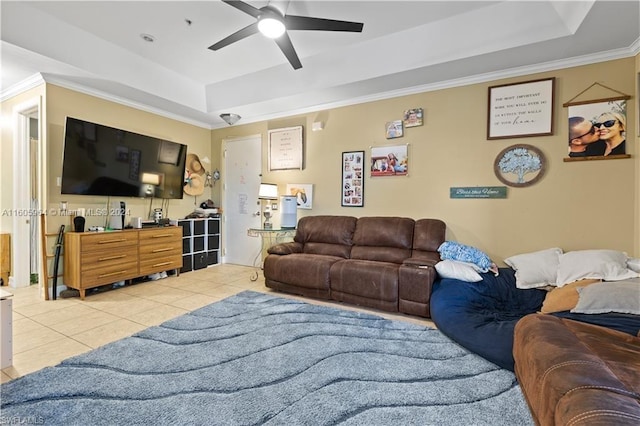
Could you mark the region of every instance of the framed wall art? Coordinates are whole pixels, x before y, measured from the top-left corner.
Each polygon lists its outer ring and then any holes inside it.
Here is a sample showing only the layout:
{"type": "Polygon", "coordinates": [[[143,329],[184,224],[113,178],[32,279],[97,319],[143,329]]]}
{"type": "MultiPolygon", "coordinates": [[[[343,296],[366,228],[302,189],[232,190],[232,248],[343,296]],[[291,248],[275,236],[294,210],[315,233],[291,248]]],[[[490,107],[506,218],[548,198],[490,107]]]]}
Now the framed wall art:
{"type": "Polygon", "coordinates": [[[403,116],[403,124],[405,128],[413,127],[418,126],[422,126],[424,122],[423,121],[423,108],[415,108],[409,109],[404,111],[403,116]]]}
{"type": "Polygon", "coordinates": [[[142,151],[134,149],[129,151],[129,179],[135,181],[139,179],[140,172],[141,152],[142,151]]]}
{"type": "Polygon", "coordinates": [[[386,139],[390,139],[402,137],[404,133],[403,128],[403,120],[394,120],[385,124],[385,129],[386,139]]]}
{"type": "Polygon", "coordinates": [[[498,139],[552,135],[554,123],[554,92],[555,78],[544,79],[489,87],[488,94],[487,140],[498,139]]]}
{"type": "Polygon", "coordinates": [[[363,169],[364,163],[364,151],[342,152],[342,192],[341,205],[344,207],[362,207],[364,204],[364,173],[363,169]]]}
{"type": "Polygon", "coordinates": [[[116,161],[121,162],[128,163],[129,161],[129,149],[127,146],[117,145],[116,148],[116,161]]]}
{"type": "Polygon", "coordinates": [[[297,201],[297,209],[312,209],[313,201],[313,184],[286,184],[286,195],[292,195],[296,197],[297,201]]]}
{"type": "Polygon", "coordinates": [[[403,145],[371,147],[371,166],[370,168],[372,177],[379,176],[407,176],[409,168],[408,143],[403,145]]]}
{"type": "Polygon", "coordinates": [[[303,126],[294,127],[271,130],[268,131],[268,162],[270,171],[279,170],[303,169],[303,126]]]}
{"type": "Polygon", "coordinates": [[[158,162],[168,164],[174,165],[178,165],[180,158],[181,152],[184,147],[183,145],[169,141],[162,141],[160,147],[158,155],[158,162]]]}
{"type": "Polygon", "coordinates": [[[576,161],[590,159],[603,159],[626,158],[631,157],[626,153],[627,107],[626,100],[622,99],[572,105],[568,106],[568,157],[564,161],[576,161]]]}
{"type": "Polygon", "coordinates": [[[523,144],[518,144],[507,147],[499,153],[494,162],[494,171],[498,179],[503,183],[512,187],[525,187],[533,185],[543,177],[546,167],[546,158],[540,149],[531,145],[523,144]]]}

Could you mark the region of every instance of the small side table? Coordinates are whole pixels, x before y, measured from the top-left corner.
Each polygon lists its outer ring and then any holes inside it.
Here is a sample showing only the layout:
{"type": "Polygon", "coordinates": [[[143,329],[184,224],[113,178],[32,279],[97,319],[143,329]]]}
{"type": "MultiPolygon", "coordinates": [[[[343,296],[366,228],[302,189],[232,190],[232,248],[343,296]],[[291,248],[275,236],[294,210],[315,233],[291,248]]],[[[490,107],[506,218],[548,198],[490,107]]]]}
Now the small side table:
{"type": "MultiPolygon", "coordinates": [[[[292,228],[274,228],[270,229],[258,228],[249,228],[246,235],[253,237],[261,237],[262,242],[260,251],[256,256],[254,263],[254,267],[257,262],[258,258],[260,258],[260,267],[261,269],[268,250],[271,246],[288,241],[292,241],[296,233],[296,229],[292,228]]],[[[250,277],[251,281],[256,281],[258,278],[258,273],[257,271],[250,277]]]]}
{"type": "Polygon", "coordinates": [[[12,298],[13,294],[3,289],[0,289],[0,368],[5,368],[11,366],[13,362],[12,327],[12,298]]]}

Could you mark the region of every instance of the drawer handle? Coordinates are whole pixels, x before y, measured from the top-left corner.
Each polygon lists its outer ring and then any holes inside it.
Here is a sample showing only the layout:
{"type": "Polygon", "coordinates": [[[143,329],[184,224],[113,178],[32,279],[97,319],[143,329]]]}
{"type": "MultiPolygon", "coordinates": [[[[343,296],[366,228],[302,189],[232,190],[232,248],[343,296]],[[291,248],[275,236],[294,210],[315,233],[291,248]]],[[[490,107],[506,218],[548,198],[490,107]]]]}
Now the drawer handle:
{"type": "Polygon", "coordinates": [[[119,255],[109,256],[97,259],[100,261],[103,261],[117,259],[123,258],[127,255],[122,254],[124,255],[119,255]]]}
{"type": "Polygon", "coordinates": [[[153,237],[151,238],[161,238],[170,237],[173,235],[171,234],[156,234],[151,236],[153,237]]]}
{"type": "Polygon", "coordinates": [[[174,262],[172,262],[168,261],[170,262],[165,262],[154,264],[153,267],[163,266],[172,264],[174,262]]]}
{"type": "Polygon", "coordinates": [[[152,250],[152,253],[157,253],[167,251],[173,250],[175,248],[171,247],[167,247],[169,248],[164,248],[156,249],[152,250]]]}
{"type": "Polygon", "coordinates": [[[102,278],[117,275],[122,274],[126,272],[126,270],[120,270],[122,271],[111,272],[113,273],[102,274],[98,276],[98,278],[102,278]]]}
{"type": "Polygon", "coordinates": [[[98,241],[98,244],[106,244],[118,242],[123,242],[127,240],[123,238],[120,239],[106,240],[104,240],[98,241]]]}

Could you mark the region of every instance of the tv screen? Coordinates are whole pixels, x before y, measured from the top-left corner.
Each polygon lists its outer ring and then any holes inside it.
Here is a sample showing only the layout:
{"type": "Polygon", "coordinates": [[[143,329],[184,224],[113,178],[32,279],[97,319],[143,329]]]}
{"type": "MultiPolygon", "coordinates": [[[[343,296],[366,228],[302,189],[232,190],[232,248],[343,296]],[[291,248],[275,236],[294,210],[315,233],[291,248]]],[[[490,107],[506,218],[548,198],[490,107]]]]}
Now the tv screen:
{"type": "Polygon", "coordinates": [[[97,195],[125,197],[150,197],[172,199],[181,199],[183,195],[186,151],[186,145],[118,129],[70,117],[67,117],[65,124],[61,194],[97,195]]]}

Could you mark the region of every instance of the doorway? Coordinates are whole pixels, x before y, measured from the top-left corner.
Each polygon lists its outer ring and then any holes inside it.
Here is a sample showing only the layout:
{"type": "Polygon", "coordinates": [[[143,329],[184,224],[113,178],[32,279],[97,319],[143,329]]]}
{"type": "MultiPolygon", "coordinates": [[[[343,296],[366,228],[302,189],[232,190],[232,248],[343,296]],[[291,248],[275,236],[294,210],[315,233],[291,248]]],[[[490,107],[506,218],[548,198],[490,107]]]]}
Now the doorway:
{"type": "Polygon", "coordinates": [[[13,111],[14,121],[13,160],[14,170],[28,171],[14,174],[20,178],[13,179],[13,216],[11,245],[13,261],[12,274],[10,281],[11,287],[26,287],[32,284],[43,284],[43,280],[47,280],[47,271],[41,271],[41,260],[39,218],[39,213],[43,210],[42,175],[42,157],[43,153],[41,139],[41,99],[38,97],[16,106],[13,111]],[[27,238],[20,238],[16,236],[30,236],[27,238]]]}
{"type": "Polygon", "coordinates": [[[258,195],[261,178],[262,157],[261,153],[262,141],[261,135],[224,139],[222,145],[223,159],[223,188],[224,222],[225,248],[223,262],[248,266],[259,266],[262,244],[259,238],[248,236],[247,231],[251,228],[257,228],[261,227],[260,208],[258,195]]]}

